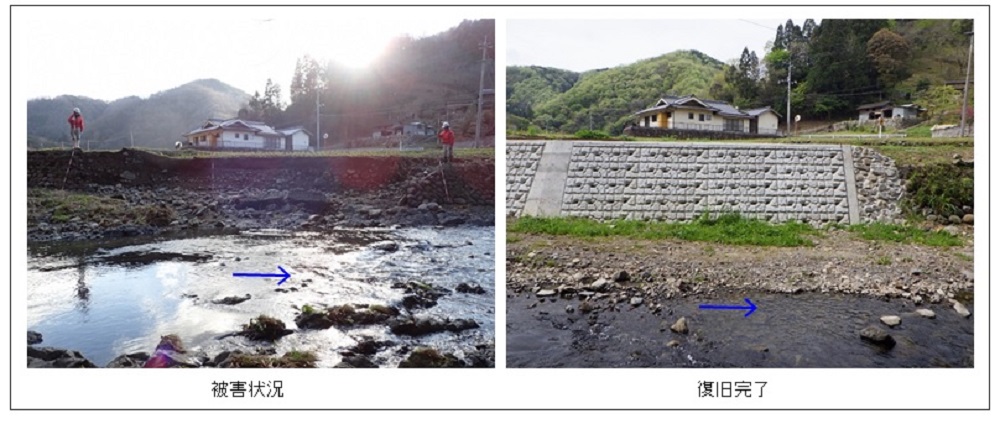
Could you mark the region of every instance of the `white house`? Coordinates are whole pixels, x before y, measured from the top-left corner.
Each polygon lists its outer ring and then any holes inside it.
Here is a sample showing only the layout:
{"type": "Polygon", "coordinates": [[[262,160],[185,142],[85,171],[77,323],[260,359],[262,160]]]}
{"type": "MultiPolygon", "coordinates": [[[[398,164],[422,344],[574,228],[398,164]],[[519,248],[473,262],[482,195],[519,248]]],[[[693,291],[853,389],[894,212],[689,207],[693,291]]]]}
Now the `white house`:
{"type": "Polygon", "coordinates": [[[403,135],[422,135],[420,136],[432,135],[436,133],[434,128],[421,122],[412,122],[403,125],[402,131],[403,135]]]}
{"type": "Polygon", "coordinates": [[[310,133],[299,126],[282,130],[276,130],[262,122],[237,119],[209,119],[202,125],[184,135],[186,141],[195,146],[217,149],[245,149],[268,150],[308,150],[310,133]]]}
{"type": "Polygon", "coordinates": [[[300,126],[299,126],[278,130],[276,130],[284,136],[284,150],[311,150],[310,141],[311,134],[307,130],[300,126]]]}
{"type": "Polygon", "coordinates": [[[724,101],[700,99],[693,95],[682,97],[666,96],[662,98],[652,107],[633,114],[638,120],[638,126],[669,129],[732,132],[739,132],[751,134],[777,134],[777,123],[780,116],[769,107],[760,108],[744,111],[724,101]]]}
{"type": "Polygon", "coordinates": [[[881,118],[890,119],[898,118],[901,119],[912,119],[919,118],[919,115],[926,110],[915,104],[910,104],[896,105],[889,101],[882,101],[874,103],[861,105],[857,108],[859,115],[859,123],[863,123],[870,120],[877,120],[881,118]]]}

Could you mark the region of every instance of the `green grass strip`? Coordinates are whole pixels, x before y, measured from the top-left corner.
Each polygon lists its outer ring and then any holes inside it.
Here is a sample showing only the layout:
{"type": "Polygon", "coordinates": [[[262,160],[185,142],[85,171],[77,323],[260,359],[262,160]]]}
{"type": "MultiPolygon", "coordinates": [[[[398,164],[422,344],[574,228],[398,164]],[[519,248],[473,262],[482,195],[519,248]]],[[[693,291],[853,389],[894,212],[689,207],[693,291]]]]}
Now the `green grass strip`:
{"type": "Polygon", "coordinates": [[[616,236],[648,240],[675,239],[691,241],[703,241],[734,245],[777,246],[789,247],[796,246],[813,246],[812,241],[803,236],[818,233],[816,229],[806,224],[791,222],[774,225],[761,220],[745,218],[737,214],[727,214],[714,218],[703,216],[689,223],[675,223],[622,220],[603,222],[582,218],[546,218],[524,217],[517,220],[509,227],[509,232],[518,233],[573,236],[586,238],[616,236]]]}
{"type": "Polygon", "coordinates": [[[848,231],[855,233],[865,240],[898,242],[903,243],[914,243],[937,247],[952,246],[960,246],[964,244],[961,238],[941,230],[931,231],[909,226],[879,223],[872,223],[848,226],[848,231]]]}

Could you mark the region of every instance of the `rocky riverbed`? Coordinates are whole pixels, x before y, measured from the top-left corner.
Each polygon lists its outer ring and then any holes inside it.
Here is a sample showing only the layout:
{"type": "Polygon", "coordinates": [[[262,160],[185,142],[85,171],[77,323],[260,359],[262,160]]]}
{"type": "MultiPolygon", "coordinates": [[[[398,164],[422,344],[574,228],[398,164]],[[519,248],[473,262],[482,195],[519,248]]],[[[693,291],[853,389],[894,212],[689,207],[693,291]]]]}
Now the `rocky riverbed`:
{"type": "Polygon", "coordinates": [[[974,287],[972,226],[950,228],[965,239],[965,246],[944,248],[889,242],[865,241],[846,231],[830,231],[815,239],[816,246],[792,248],[731,246],[710,243],[671,241],[645,241],[613,238],[591,239],[524,235],[508,236],[507,273],[508,366],[520,367],[554,366],[587,367],[642,366],[761,366],[765,367],[972,366],[972,338],[974,287]],[[760,308],[752,316],[743,319],[743,311],[700,311],[698,304],[743,304],[748,297],[760,308]],[[641,360],[618,348],[624,343],[636,346],[641,360]],[[925,310],[936,314],[936,319],[925,317],[925,310]],[[873,325],[878,331],[862,331],[873,325]],[[889,346],[888,337],[899,343],[889,346]]]}
{"type": "Polygon", "coordinates": [[[80,153],[71,158],[69,152],[29,152],[28,241],[57,241],[90,240],[192,231],[275,229],[323,231],[336,228],[494,225],[493,191],[494,166],[492,158],[469,159],[443,165],[430,158],[305,157],[173,159],[128,149],[117,152],[80,153]],[[76,199],[74,204],[59,203],[59,198],[76,199]]]}

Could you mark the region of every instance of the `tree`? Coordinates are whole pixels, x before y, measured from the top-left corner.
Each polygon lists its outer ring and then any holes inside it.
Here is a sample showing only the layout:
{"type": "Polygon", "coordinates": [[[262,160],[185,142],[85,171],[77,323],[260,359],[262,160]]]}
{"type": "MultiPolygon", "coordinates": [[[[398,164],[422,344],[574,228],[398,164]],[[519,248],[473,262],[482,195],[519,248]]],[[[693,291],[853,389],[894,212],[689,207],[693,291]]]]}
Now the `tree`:
{"type": "Polygon", "coordinates": [[[908,72],[906,64],[909,59],[910,51],[909,43],[900,35],[888,29],[884,28],[874,34],[867,43],[867,54],[878,73],[879,82],[884,89],[895,86],[897,82],[901,81],[908,77],[908,72]]]}
{"type": "Polygon", "coordinates": [[[281,100],[281,87],[277,84],[273,83],[269,78],[266,83],[263,97],[257,90],[245,106],[239,110],[238,115],[240,119],[259,121],[272,124],[280,120],[283,109],[283,104],[281,100]]]}
{"type": "Polygon", "coordinates": [[[315,94],[315,90],[319,88],[322,82],[321,67],[319,63],[309,55],[305,55],[297,60],[291,83],[290,92],[291,99],[293,103],[309,99],[314,99],[315,94]]]}
{"type": "Polygon", "coordinates": [[[772,46],[772,51],[777,50],[783,49],[786,47],[785,42],[785,38],[783,26],[779,24],[777,28],[774,42],[772,46]]]}

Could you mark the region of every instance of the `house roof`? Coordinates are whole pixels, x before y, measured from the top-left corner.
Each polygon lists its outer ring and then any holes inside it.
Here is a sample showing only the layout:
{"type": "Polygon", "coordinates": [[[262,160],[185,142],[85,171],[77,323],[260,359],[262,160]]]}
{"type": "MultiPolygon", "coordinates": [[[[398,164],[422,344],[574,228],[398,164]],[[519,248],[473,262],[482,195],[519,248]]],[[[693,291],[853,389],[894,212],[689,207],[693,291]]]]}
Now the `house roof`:
{"type": "Polygon", "coordinates": [[[777,112],[772,108],[768,106],[757,108],[745,110],[745,113],[752,117],[758,116],[768,111],[770,111],[780,118],[782,115],[777,112]]]}
{"type": "Polygon", "coordinates": [[[279,133],[285,136],[289,136],[294,134],[298,132],[303,132],[310,136],[312,136],[311,132],[310,132],[302,126],[294,126],[286,128],[277,130],[275,130],[279,133]]]}
{"type": "Polygon", "coordinates": [[[874,109],[886,107],[891,105],[891,101],[885,100],[887,101],[882,101],[868,104],[864,104],[858,107],[857,110],[861,110],[874,109]]]}
{"type": "MultiPolygon", "coordinates": [[[[758,115],[751,115],[724,101],[718,100],[700,99],[693,95],[681,97],[673,96],[665,96],[658,100],[653,107],[641,110],[634,115],[639,115],[650,112],[655,111],[671,109],[676,109],[680,107],[688,108],[693,107],[700,108],[715,112],[722,116],[737,117],[749,117],[758,115]]],[[[765,110],[770,108],[762,108],[761,114],[765,110]]]]}
{"type": "Polygon", "coordinates": [[[232,119],[224,120],[212,118],[207,120],[203,125],[185,134],[186,136],[218,130],[251,131],[258,135],[273,136],[281,135],[271,127],[262,122],[237,119],[232,119]]]}

